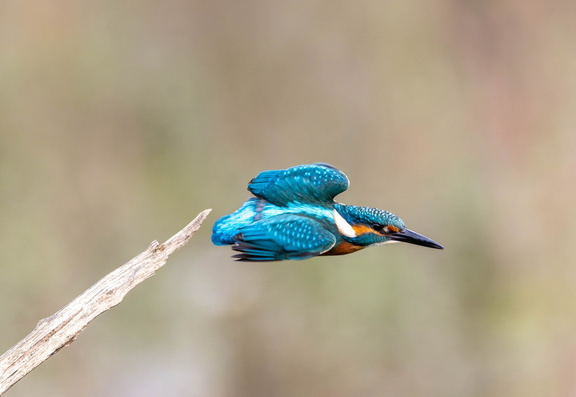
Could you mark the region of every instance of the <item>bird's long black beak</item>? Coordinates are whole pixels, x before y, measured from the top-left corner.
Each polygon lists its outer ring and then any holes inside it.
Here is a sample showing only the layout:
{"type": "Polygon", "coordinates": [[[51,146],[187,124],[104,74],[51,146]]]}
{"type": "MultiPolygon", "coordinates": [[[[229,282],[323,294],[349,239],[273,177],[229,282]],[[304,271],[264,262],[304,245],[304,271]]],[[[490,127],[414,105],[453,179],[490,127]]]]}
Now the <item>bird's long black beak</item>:
{"type": "Polygon", "coordinates": [[[443,246],[424,236],[412,231],[408,229],[404,229],[403,231],[388,235],[391,240],[403,242],[432,248],[439,249],[444,249],[443,246]]]}

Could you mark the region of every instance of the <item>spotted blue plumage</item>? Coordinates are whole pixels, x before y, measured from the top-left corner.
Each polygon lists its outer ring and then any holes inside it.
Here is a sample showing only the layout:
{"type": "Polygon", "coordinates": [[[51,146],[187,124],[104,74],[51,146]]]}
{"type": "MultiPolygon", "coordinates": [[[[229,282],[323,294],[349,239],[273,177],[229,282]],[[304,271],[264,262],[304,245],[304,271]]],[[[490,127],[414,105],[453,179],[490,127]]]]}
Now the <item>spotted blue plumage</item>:
{"type": "Polygon", "coordinates": [[[434,248],[443,248],[437,243],[405,228],[403,221],[395,215],[387,211],[366,207],[349,206],[335,202],[334,197],[348,188],[349,182],[345,174],[331,165],[320,163],[301,165],[282,170],[264,171],[250,181],[248,188],[256,197],[250,198],[235,212],[219,219],[213,227],[212,240],[215,245],[232,245],[233,250],[239,252],[233,257],[243,261],[267,261],[291,259],[305,259],[320,255],[339,255],[353,252],[366,247],[396,241],[402,241],[434,248]]]}
{"type": "Polygon", "coordinates": [[[236,242],[232,249],[241,252],[233,257],[242,260],[262,260],[305,259],[326,251],[335,244],[336,238],[319,222],[306,216],[290,214],[282,214],[274,217],[255,222],[240,229],[240,233],[236,237],[236,242]]]}
{"type": "Polygon", "coordinates": [[[249,182],[248,188],[253,194],[277,206],[284,206],[291,202],[319,204],[329,204],[333,202],[334,197],[347,189],[349,185],[349,181],[346,175],[331,165],[320,163],[297,166],[284,170],[264,171],[249,182]]]}

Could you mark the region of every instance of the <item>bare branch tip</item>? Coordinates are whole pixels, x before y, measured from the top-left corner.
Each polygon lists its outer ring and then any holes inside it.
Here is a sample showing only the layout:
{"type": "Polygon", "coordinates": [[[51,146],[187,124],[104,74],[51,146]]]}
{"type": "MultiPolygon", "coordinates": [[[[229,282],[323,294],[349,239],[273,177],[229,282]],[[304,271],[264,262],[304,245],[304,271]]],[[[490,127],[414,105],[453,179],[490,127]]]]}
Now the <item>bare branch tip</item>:
{"type": "Polygon", "coordinates": [[[39,321],[35,329],[27,336],[0,357],[0,395],[41,363],[74,341],[78,335],[88,324],[93,318],[121,302],[126,293],[138,284],[155,273],[157,269],[166,263],[167,256],[185,244],[198,229],[211,211],[207,209],[198,214],[195,219],[179,232],[161,245],[156,239],[150,243],[146,254],[137,256],[122,266],[107,275],[56,313],[39,321]],[[11,372],[4,370],[12,367],[16,368],[11,372]],[[40,340],[29,347],[31,341],[40,340]]]}
{"type": "Polygon", "coordinates": [[[157,250],[157,249],[160,244],[157,240],[155,240],[151,242],[148,248],[149,251],[153,251],[157,250]]]}

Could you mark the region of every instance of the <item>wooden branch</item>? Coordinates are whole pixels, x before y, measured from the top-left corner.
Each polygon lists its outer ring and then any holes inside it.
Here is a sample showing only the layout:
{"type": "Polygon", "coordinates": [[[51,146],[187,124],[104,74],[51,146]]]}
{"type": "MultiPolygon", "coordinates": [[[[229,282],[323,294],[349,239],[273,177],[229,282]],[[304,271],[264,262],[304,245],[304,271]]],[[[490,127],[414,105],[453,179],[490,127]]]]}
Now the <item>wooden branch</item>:
{"type": "Polygon", "coordinates": [[[104,277],[55,314],[39,321],[35,329],[27,336],[0,357],[0,395],[55,353],[72,343],[79,334],[95,317],[120,303],[126,294],[137,285],[154,274],[158,269],[164,265],[171,254],[185,244],[199,228],[211,210],[207,209],[200,213],[193,221],[163,244],[153,241],[148,249],[104,277]]]}

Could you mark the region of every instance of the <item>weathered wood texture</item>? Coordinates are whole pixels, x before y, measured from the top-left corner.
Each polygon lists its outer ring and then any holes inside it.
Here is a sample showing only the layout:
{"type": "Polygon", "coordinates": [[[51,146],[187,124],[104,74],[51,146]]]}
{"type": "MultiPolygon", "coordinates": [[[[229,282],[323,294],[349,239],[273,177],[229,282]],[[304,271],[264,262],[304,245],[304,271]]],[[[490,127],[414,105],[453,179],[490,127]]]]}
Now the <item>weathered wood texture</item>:
{"type": "Polygon", "coordinates": [[[204,210],[187,226],[164,243],[160,244],[156,241],[152,242],[148,249],[104,277],[56,313],[39,321],[35,329],[28,335],[0,357],[0,395],[59,350],[73,342],[79,334],[95,317],[120,303],[126,294],[137,285],[153,275],[158,269],[164,265],[171,254],[185,244],[200,227],[211,210],[204,210]]]}

